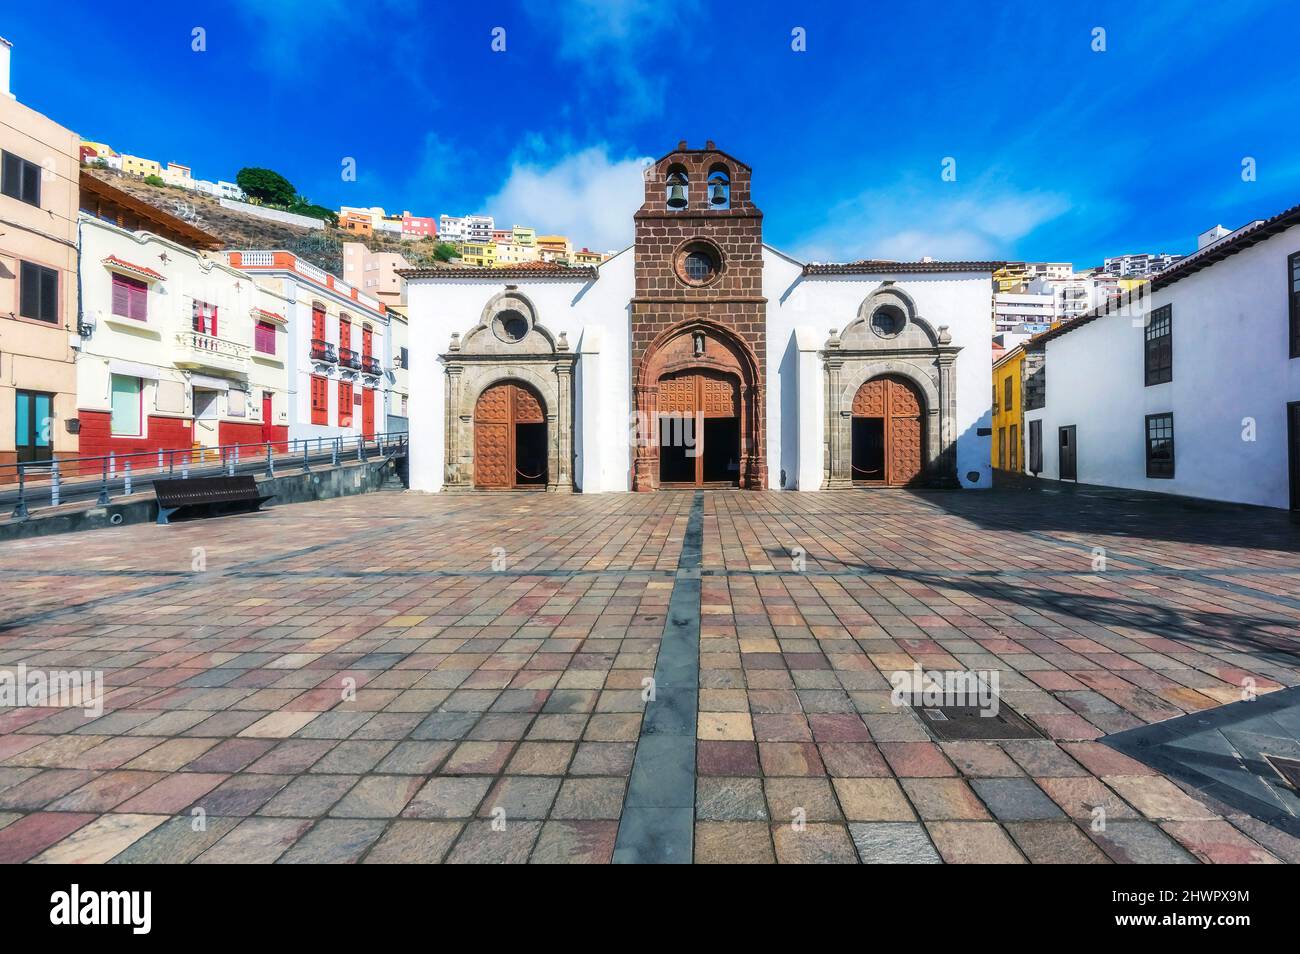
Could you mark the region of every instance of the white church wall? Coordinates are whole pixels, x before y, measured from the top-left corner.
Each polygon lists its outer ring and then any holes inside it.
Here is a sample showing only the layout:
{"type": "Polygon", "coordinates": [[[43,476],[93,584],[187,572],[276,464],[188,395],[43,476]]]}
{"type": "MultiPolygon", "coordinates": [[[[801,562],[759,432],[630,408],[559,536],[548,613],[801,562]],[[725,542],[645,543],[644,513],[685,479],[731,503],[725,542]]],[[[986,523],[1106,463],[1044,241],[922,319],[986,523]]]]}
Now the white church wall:
{"type": "MultiPolygon", "coordinates": [[[[909,273],[832,276],[802,276],[796,264],[794,275],[783,263],[788,260],[769,249],[765,262],[765,294],[768,299],[769,362],[778,361],[797,327],[812,328],[824,344],[832,328],[841,331],[855,319],[862,302],[887,280],[913,298],[920,316],[936,329],[947,324],[954,345],[962,349],[956,360],[956,401],[955,430],[957,475],[963,487],[987,488],[991,486],[990,436],[978,434],[978,430],[991,427],[992,360],[990,327],[991,277],[987,272],[909,273]]],[[[779,437],[782,431],[771,415],[775,404],[778,417],[785,405],[779,396],[769,396],[769,434],[779,437]]],[[[770,446],[769,471],[779,473],[781,459],[770,446]]],[[[819,386],[818,403],[824,400],[819,386]]],[[[822,468],[820,454],[816,466],[822,468]]]]}
{"type": "Polygon", "coordinates": [[[630,416],[628,304],[633,294],[632,253],[628,250],[602,263],[598,280],[559,278],[503,278],[409,279],[407,287],[411,370],[409,403],[411,423],[410,484],[413,490],[431,492],[441,490],[445,471],[445,372],[437,357],[447,351],[453,331],[465,335],[480,322],[484,308],[493,297],[509,289],[526,296],[535,307],[538,322],[557,337],[565,332],[571,349],[581,354],[584,335],[591,328],[590,345],[600,348],[590,375],[575,369],[575,433],[575,446],[582,453],[574,468],[586,493],[630,488],[630,445],[627,422],[630,416]],[[592,414],[594,393],[597,413],[592,414]]]}

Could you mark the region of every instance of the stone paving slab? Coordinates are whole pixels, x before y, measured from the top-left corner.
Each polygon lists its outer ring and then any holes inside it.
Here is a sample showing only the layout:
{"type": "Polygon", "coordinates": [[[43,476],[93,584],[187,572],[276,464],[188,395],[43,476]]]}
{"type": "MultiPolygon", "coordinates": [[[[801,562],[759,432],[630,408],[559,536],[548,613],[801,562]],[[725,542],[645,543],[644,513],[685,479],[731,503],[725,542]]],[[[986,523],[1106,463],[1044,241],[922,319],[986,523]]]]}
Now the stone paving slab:
{"type": "Polygon", "coordinates": [[[1098,741],[1149,725],[1300,684],[1300,530],[1282,513],[1182,509],[1173,502],[1002,492],[849,491],[806,494],[716,492],[594,496],[381,494],[273,508],[262,514],[17,541],[0,546],[0,670],[103,672],[103,714],[50,705],[0,709],[0,862],[549,863],[645,861],[840,863],[1296,862],[1300,841],[1098,741]],[[1023,742],[937,742],[915,710],[892,701],[890,674],[912,668],[996,671],[1001,698],[1043,735],[1023,742]]]}

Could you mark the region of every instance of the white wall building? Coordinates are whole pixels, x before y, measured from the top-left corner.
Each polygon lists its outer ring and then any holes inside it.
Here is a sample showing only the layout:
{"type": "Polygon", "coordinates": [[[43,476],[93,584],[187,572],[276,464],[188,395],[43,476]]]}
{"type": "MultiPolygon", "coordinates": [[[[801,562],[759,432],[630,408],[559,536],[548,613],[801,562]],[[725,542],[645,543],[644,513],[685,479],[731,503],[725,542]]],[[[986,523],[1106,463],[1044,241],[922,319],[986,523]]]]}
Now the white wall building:
{"type": "Polygon", "coordinates": [[[147,232],[130,232],[82,212],[80,219],[81,334],[76,361],[82,454],[131,453],[283,440],[288,424],[287,330],[284,318],[243,275],[219,259],[147,232]]]}
{"type": "Polygon", "coordinates": [[[1274,507],[1300,508],[1300,206],[1219,239],[1153,278],[1126,307],[1119,302],[1095,311],[1038,339],[1045,344],[1045,407],[1025,414],[1028,437],[1027,469],[1044,477],[1274,507]],[[1040,433],[1041,458],[1035,454],[1035,432],[1040,433]]]}
{"type": "Polygon", "coordinates": [[[285,316],[288,328],[287,369],[291,395],[288,423],[290,438],[374,435],[383,429],[385,413],[385,364],[388,354],[388,315],[383,303],[287,251],[226,251],[230,266],[254,277],[257,285],[268,295],[275,311],[285,316]]]}
{"type": "Polygon", "coordinates": [[[1104,259],[1104,271],[1109,274],[1125,277],[1135,277],[1152,275],[1178,262],[1183,256],[1166,253],[1139,253],[1104,259]]]}
{"type": "Polygon", "coordinates": [[[761,243],[761,214],[750,202],[748,167],[709,144],[701,151],[680,147],[646,171],[646,202],[636,216],[637,242],[598,266],[572,267],[537,262],[494,269],[428,268],[406,270],[410,347],[411,487],[423,491],[526,487],[593,492],[727,485],[756,489],[816,489],[860,484],[990,486],[991,346],[988,330],[993,262],[862,262],[809,266],[761,243]],[[679,174],[696,205],[666,202],[679,174]],[[710,186],[720,175],[727,189],[725,203],[715,202],[710,186]]]}

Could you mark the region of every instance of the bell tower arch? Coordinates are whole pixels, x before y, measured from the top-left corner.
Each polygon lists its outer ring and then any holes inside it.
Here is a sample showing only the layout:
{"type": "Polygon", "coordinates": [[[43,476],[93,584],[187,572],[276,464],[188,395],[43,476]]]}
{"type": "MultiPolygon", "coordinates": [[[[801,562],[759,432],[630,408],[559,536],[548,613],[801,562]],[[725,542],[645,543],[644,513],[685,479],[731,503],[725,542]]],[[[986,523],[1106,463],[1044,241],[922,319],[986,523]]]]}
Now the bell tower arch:
{"type": "MultiPolygon", "coordinates": [[[[661,427],[660,388],[681,391],[684,381],[711,381],[713,355],[734,355],[738,438],[736,485],[757,490],[767,486],[765,435],[766,301],[762,289],[762,212],[751,202],[751,168],[707,142],[703,149],[690,149],[683,140],[677,148],[644,171],[645,200],[635,215],[635,291],[631,306],[631,349],[637,429],[632,489],[649,492],[661,486],[661,447],[666,434],[681,433],[676,427],[661,427]],[[659,375],[667,346],[673,354],[673,372],[659,375]],[[699,352],[697,370],[691,362],[692,349],[699,352]]],[[[701,435],[721,429],[701,423],[701,435]]],[[[665,408],[677,399],[665,397],[665,408]]]]}

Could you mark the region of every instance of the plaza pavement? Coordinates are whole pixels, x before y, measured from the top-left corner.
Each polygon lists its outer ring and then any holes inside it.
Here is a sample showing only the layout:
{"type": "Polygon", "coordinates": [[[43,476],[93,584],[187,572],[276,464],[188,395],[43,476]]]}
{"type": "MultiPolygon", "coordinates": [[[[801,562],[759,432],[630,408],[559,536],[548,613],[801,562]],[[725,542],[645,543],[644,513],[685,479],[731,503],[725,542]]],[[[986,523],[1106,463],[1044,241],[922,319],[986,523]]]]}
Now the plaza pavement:
{"type": "Polygon", "coordinates": [[[1262,693],[1300,683],[1300,530],[1288,515],[1125,498],[1004,490],[981,493],[850,491],[809,494],[698,492],[585,496],[372,494],[166,527],[140,525],[0,545],[0,668],[103,671],[106,709],[0,709],[0,862],[600,862],[662,858],[703,862],[1297,862],[1300,840],[1182,786],[1097,740],[1108,734],[1240,700],[1247,685],[1262,693]],[[913,709],[892,705],[887,673],[912,667],[998,670],[1001,699],[1044,733],[1037,741],[937,743],[913,709]],[[649,677],[662,691],[643,702],[649,677]]]}

